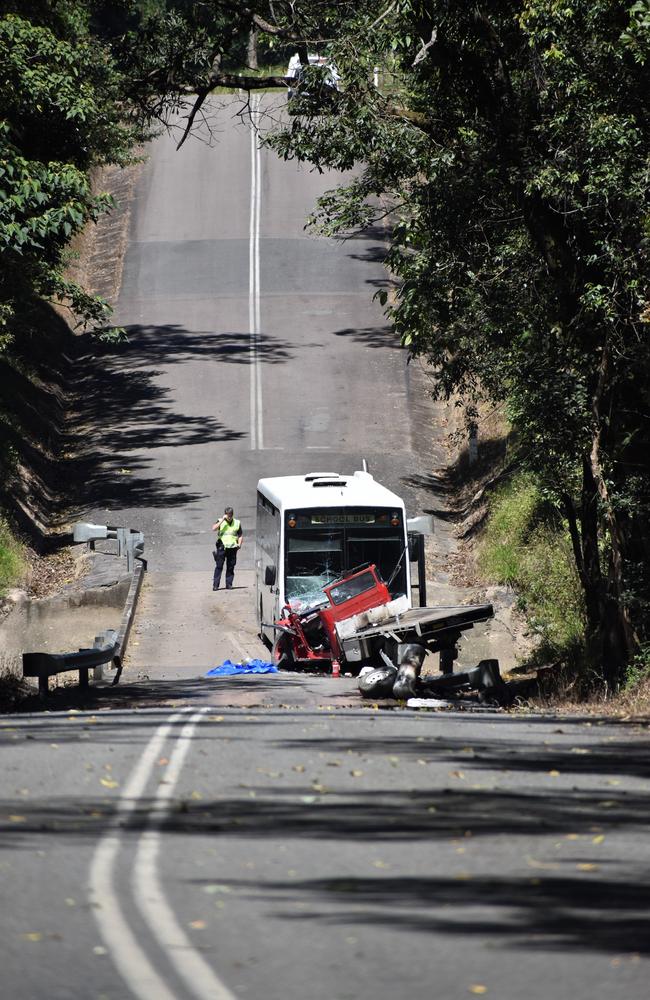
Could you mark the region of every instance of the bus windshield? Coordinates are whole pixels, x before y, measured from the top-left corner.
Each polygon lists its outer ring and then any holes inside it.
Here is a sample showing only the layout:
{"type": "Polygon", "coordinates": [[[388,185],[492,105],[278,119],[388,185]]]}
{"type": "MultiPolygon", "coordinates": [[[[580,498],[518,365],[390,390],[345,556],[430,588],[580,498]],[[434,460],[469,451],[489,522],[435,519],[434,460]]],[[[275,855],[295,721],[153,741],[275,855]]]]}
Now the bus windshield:
{"type": "Polygon", "coordinates": [[[286,564],[285,597],[287,601],[298,598],[303,604],[327,603],[322,591],[324,586],[340,577],[343,569],[343,538],[341,532],[312,530],[288,534],[286,549],[286,564]]]}
{"type": "MultiPolygon", "coordinates": [[[[302,605],[315,606],[324,602],[323,587],[364,563],[374,563],[385,582],[390,579],[404,552],[405,541],[402,511],[368,508],[293,510],[287,514],[285,524],[285,598],[288,602],[297,601],[302,605]]],[[[406,593],[406,577],[408,558],[404,557],[391,584],[392,597],[406,593]]]]}

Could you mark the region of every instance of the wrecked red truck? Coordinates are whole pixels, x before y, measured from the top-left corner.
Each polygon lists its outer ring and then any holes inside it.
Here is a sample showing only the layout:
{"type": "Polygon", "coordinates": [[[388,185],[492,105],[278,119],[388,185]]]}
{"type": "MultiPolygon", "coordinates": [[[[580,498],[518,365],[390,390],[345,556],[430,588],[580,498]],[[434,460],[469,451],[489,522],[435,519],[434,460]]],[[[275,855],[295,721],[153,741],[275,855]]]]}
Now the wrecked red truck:
{"type": "Polygon", "coordinates": [[[491,604],[451,607],[426,607],[423,527],[430,534],[426,518],[407,519],[402,499],[378,483],[365,469],[347,477],[330,472],[261,480],[258,485],[256,553],[257,600],[260,635],[272,649],[275,662],[286,669],[321,668],[337,676],[341,672],[360,674],[359,687],[363,695],[409,697],[429,691],[446,694],[474,689],[499,700],[504,694],[497,661],[487,659],[471,670],[454,673],[457,645],[462,632],[494,616],[491,604]],[[426,654],[439,653],[439,674],[422,676],[421,670],[426,654]],[[420,607],[412,607],[412,590],[418,590],[420,607]],[[418,567],[413,581],[408,567],[413,562],[418,567]]]}

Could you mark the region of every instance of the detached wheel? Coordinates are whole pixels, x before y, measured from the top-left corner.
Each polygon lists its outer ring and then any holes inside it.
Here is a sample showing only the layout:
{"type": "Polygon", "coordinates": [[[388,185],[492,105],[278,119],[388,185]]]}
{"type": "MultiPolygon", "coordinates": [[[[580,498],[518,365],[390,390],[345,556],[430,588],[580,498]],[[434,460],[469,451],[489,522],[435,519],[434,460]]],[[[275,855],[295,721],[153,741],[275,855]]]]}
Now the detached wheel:
{"type": "Polygon", "coordinates": [[[274,664],[280,669],[291,670],[295,668],[295,660],[290,641],[286,635],[280,634],[276,640],[273,646],[272,656],[274,664]]]}

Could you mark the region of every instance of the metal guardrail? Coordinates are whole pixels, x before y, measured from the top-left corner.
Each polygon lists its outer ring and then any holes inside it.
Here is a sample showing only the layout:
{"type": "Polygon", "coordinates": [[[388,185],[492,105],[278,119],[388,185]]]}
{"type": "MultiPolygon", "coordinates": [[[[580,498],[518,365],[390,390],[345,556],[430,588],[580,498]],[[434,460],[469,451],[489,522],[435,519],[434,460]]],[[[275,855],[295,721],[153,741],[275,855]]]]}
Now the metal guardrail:
{"type": "Polygon", "coordinates": [[[119,684],[122,668],[122,663],[128,640],[138,597],[147,563],[144,557],[144,533],[133,529],[92,524],[88,522],[78,522],[73,525],[73,538],[75,543],[86,543],[94,550],[96,540],[117,539],[119,556],[127,559],[127,570],[132,576],[119,630],[109,629],[95,637],[93,648],[81,648],[77,652],[53,654],[41,652],[23,653],[23,677],[38,677],[39,696],[45,697],[49,690],[49,677],[68,671],[79,671],[79,688],[86,689],[89,683],[89,672],[92,668],[100,680],[102,666],[110,662],[117,671],[111,685],[119,684]]]}
{"type": "Polygon", "coordinates": [[[142,559],[144,550],[144,536],[143,532],[127,528],[98,525],[87,522],[78,522],[73,525],[73,539],[75,543],[88,543],[90,548],[94,549],[96,540],[109,539],[116,539],[118,544],[118,556],[127,556],[127,571],[132,572],[137,558],[142,559]]]}
{"type": "Polygon", "coordinates": [[[79,689],[89,688],[89,670],[100,667],[104,664],[113,661],[117,669],[121,672],[121,659],[119,655],[119,633],[115,630],[107,630],[96,638],[93,648],[83,648],[73,653],[52,654],[39,652],[23,654],[23,677],[38,677],[39,696],[43,697],[48,694],[49,688],[48,681],[49,677],[64,672],[77,670],[79,674],[79,689]]]}

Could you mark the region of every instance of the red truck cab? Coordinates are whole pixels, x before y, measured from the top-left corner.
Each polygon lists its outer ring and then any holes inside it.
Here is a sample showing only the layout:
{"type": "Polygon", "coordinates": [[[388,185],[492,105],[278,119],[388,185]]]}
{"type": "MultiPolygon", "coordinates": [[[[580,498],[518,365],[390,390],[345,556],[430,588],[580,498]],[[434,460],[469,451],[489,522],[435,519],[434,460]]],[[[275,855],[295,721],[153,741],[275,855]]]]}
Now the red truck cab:
{"type": "Polygon", "coordinates": [[[338,660],[341,654],[336,628],[337,623],[373,608],[385,605],[391,601],[391,595],[386,585],[380,578],[374,564],[361,569],[323,588],[329,602],[329,606],[321,609],[319,613],[323,628],[327,636],[331,650],[338,660]]]}

